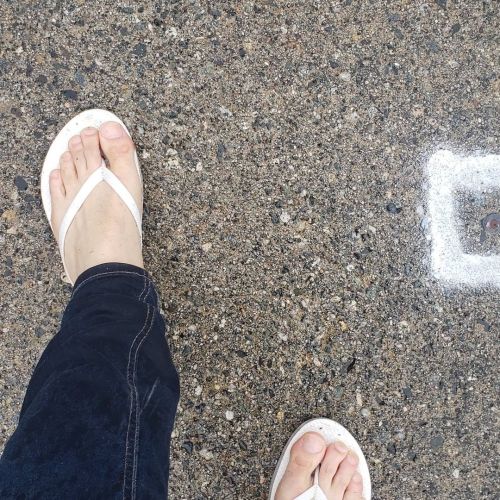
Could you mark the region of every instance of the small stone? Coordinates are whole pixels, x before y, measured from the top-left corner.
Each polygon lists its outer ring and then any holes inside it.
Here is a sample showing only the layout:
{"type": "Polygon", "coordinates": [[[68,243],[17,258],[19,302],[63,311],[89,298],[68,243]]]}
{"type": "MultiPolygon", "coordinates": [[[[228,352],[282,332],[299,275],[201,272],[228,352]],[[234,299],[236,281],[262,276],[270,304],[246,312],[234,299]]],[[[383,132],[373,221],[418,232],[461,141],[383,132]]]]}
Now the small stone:
{"type": "Polygon", "coordinates": [[[19,175],[15,177],[14,182],[15,186],[17,187],[19,191],[24,191],[28,188],[28,184],[26,180],[21,176],[20,177],[19,175]]]}
{"type": "Polygon", "coordinates": [[[359,408],[361,408],[363,406],[363,402],[361,393],[357,392],[356,395],[356,403],[359,408]]]}
{"type": "Polygon", "coordinates": [[[452,472],[452,476],[456,479],[458,479],[460,475],[460,470],[458,469],[454,469],[452,472]]]}
{"type": "Polygon", "coordinates": [[[195,389],[195,394],[196,396],[200,396],[202,392],[202,388],[201,386],[197,386],[195,389]]]}
{"type": "Polygon", "coordinates": [[[280,215],[280,221],[283,223],[288,223],[291,219],[290,215],[285,211],[283,211],[280,215]]]}
{"type": "Polygon", "coordinates": [[[344,374],[348,374],[354,367],[356,360],[355,358],[351,358],[348,362],[346,362],[342,368],[342,373],[344,374]]]}
{"type": "Polygon", "coordinates": [[[430,444],[432,449],[435,450],[439,449],[443,444],[444,443],[444,439],[441,435],[437,435],[431,439],[430,444]]]}
{"type": "Polygon", "coordinates": [[[228,409],[225,413],[225,417],[228,421],[232,421],[234,418],[234,412],[229,410],[228,409]]]}
{"type": "Polygon", "coordinates": [[[440,49],[437,43],[433,40],[430,40],[427,42],[427,46],[430,52],[435,53],[437,53],[441,50],[440,49]]]}
{"type": "Polygon", "coordinates": [[[84,87],[86,82],[84,74],[79,70],[77,70],[74,77],[75,82],[79,84],[80,86],[84,87]]]}
{"type": "Polygon", "coordinates": [[[206,253],[210,251],[212,248],[212,243],[209,242],[201,245],[202,250],[206,253]]]}
{"type": "Polygon", "coordinates": [[[192,454],[193,450],[194,447],[192,442],[190,441],[184,441],[181,446],[188,454],[192,454]]]}
{"type": "Polygon", "coordinates": [[[276,418],[278,422],[282,422],[284,419],[285,414],[284,413],[282,410],[279,410],[276,415],[276,418]]]}
{"type": "Polygon", "coordinates": [[[210,460],[213,459],[213,453],[208,450],[204,448],[201,450],[200,451],[200,456],[206,460],[210,460]]]}
{"type": "Polygon", "coordinates": [[[39,338],[40,338],[44,335],[44,331],[43,328],[39,327],[36,327],[34,332],[36,337],[39,338]]]}
{"type": "Polygon", "coordinates": [[[446,8],[447,4],[447,0],[435,0],[435,1],[438,6],[442,8],[446,8]]]}
{"type": "Polygon", "coordinates": [[[402,208],[401,207],[397,207],[395,203],[391,202],[390,203],[386,205],[386,209],[389,213],[394,214],[399,214],[402,210],[402,208]]]}
{"type": "Polygon", "coordinates": [[[146,46],[144,43],[139,43],[135,45],[132,51],[132,53],[138,57],[144,57],[146,54],[147,47],[146,46]]]}
{"type": "Polygon", "coordinates": [[[342,80],[347,82],[351,80],[351,74],[348,72],[342,72],[339,74],[339,78],[342,80]]]}
{"type": "Polygon", "coordinates": [[[364,408],[360,410],[362,411],[360,412],[362,416],[366,418],[370,416],[370,411],[368,409],[364,408]]]}
{"type": "Polygon", "coordinates": [[[12,223],[16,221],[17,219],[17,215],[14,209],[8,209],[3,212],[1,217],[8,223],[12,223]]]}
{"type": "Polygon", "coordinates": [[[226,148],[224,144],[223,143],[219,143],[217,146],[216,156],[218,160],[218,161],[222,161],[223,158],[226,152],[226,148]]]}
{"type": "Polygon", "coordinates": [[[410,388],[408,387],[404,387],[402,390],[404,397],[409,400],[410,399],[412,398],[412,392],[410,388]]]}
{"type": "Polygon", "coordinates": [[[233,115],[233,113],[227,108],[223,106],[220,106],[219,109],[220,114],[224,117],[227,118],[231,118],[233,115]]]}
{"type": "Polygon", "coordinates": [[[63,90],[62,93],[65,98],[69,100],[77,100],[78,95],[77,92],[71,89],[65,89],[67,90],[63,90]]]}

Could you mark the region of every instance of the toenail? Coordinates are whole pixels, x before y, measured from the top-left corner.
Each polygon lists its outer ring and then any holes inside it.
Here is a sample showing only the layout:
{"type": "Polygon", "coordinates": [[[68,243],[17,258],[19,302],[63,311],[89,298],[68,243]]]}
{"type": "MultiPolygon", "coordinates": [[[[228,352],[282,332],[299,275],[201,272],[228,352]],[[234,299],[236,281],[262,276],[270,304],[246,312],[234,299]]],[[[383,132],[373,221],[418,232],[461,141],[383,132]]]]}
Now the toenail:
{"type": "Polygon", "coordinates": [[[348,449],[341,441],[336,441],[334,444],[335,448],[341,453],[345,453],[349,450],[348,449]]]}
{"type": "Polygon", "coordinates": [[[347,458],[348,462],[352,465],[356,465],[358,462],[358,460],[356,456],[350,452],[347,456],[347,458]]]}
{"type": "Polygon", "coordinates": [[[324,442],[318,435],[314,434],[308,434],[304,436],[302,444],[303,448],[307,453],[312,454],[316,454],[320,452],[324,449],[324,442]]]}
{"type": "Polygon", "coordinates": [[[82,132],[84,135],[89,136],[94,135],[97,131],[96,129],[91,127],[88,127],[84,129],[83,128],[82,132]]]}
{"type": "Polygon", "coordinates": [[[50,177],[54,179],[58,179],[60,176],[60,171],[59,169],[55,169],[50,172],[50,177]]]}
{"type": "Polygon", "coordinates": [[[120,124],[119,124],[115,122],[108,122],[101,125],[100,130],[104,137],[108,139],[115,139],[120,138],[123,134],[123,129],[120,124]]]}
{"type": "Polygon", "coordinates": [[[71,138],[69,142],[70,142],[71,145],[75,146],[81,144],[82,141],[81,140],[80,136],[75,136],[71,138]]]}

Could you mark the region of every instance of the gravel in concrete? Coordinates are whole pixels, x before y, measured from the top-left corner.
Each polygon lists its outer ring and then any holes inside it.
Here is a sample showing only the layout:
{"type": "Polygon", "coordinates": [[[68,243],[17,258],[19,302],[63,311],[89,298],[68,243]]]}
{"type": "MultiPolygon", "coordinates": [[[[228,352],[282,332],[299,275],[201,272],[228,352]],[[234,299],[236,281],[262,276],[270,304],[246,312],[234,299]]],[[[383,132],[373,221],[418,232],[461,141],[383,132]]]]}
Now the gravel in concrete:
{"type": "MultiPolygon", "coordinates": [[[[331,416],[349,428],[359,440],[369,460],[375,499],[489,499],[499,497],[496,469],[499,289],[445,289],[429,272],[424,167],[429,154],[443,147],[460,153],[499,152],[498,4],[491,1],[362,1],[122,2],[44,1],[3,3],[0,7],[0,360],[0,447],[14,429],[24,392],[36,361],[55,332],[70,290],[59,278],[63,268],[41,206],[38,177],[46,150],[60,127],[77,112],[92,107],[110,108],[126,121],[138,145],[146,190],[145,251],[147,266],[156,279],[170,327],[169,340],[182,380],[182,395],[172,448],[171,497],[177,499],[264,499],[275,464],[290,433],[308,417],[331,416]]],[[[479,237],[484,211],[470,202],[464,208],[468,239],[479,237]]],[[[490,233],[487,252],[499,252],[498,234],[490,233]]],[[[500,213],[498,196],[484,201],[488,211],[500,213]]]]}

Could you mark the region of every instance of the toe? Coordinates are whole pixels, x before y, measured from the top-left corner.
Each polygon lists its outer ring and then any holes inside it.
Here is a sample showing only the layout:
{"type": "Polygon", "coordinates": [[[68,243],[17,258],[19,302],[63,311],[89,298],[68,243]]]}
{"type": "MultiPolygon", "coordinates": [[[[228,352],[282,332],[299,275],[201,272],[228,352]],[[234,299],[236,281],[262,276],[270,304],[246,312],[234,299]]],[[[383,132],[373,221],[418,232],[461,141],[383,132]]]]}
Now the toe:
{"type": "Polygon", "coordinates": [[[310,432],[305,434],[295,443],[291,449],[289,462],[286,470],[276,492],[275,496],[276,500],[295,498],[308,489],[312,484],[312,475],[320,463],[324,455],[326,446],[323,438],[317,433],[310,432]]]}
{"type": "Polygon", "coordinates": [[[136,164],[136,156],[134,143],[124,128],[118,122],[105,122],[100,126],[99,133],[100,144],[103,152],[109,163],[110,170],[122,181],[134,198],[140,210],[142,206],[142,186],[141,181],[136,164]]]}
{"type": "Polygon", "coordinates": [[[64,185],[62,180],[61,173],[60,169],[55,169],[51,171],[49,178],[49,185],[51,197],[55,200],[57,200],[64,197],[65,195],[64,185]]]}
{"type": "Polygon", "coordinates": [[[357,456],[351,451],[349,451],[345,458],[340,464],[332,482],[331,489],[331,496],[334,498],[342,498],[352,478],[356,471],[358,460],[357,456]]]}
{"type": "Polygon", "coordinates": [[[55,169],[51,171],[49,178],[49,184],[52,208],[51,213],[51,225],[54,230],[56,235],[59,226],[65,198],[65,190],[60,169],[55,169]]]}
{"type": "Polygon", "coordinates": [[[60,168],[62,181],[64,185],[65,191],[67,193],[74,188],[77,182],[77,175],[74,164],[73,160],[72,155],[68,150],[61,156],[60,163],[60,168]]]}
{"type": "Polygon", "coordinates": [[[325,453],[325,455],[321,463],[319,474],[319,483],[321,488],[325,491],[331,489],[333,479],[340,465],[348,453],[348,449],[341,441],[337,441],[334,443],[329,445],[325,453]]]}
{"type": "Polygon", "coordinates": [[[355,472],[350,482],[347,487],[343,500],[361,500],[362,498],[363,487],[362,478],[359,472],[355,472]]]}
{"type": "Polygon", "coordinates": [[[101,146],[104,153],[110,164],[112,170],[115,169],[126,168],[130,165],[135,165],[135,148],[132,140],[122,126],[116,122],[104,122],[99,129],[99,137],[101,146]]]}
{"type": "Polygon", "coordinates": [[[83,178],[86,174],[87,167],[86,164],[86,159],[85,157],[83,143],[80,135],[76,135],[70,139],[68,144],[68,148],[71,154],[74,164],[76,168],[77,176],[83,178]]]}
{"type": "Polygon", "coordinates": [[[87,170],[89,174],[94,171],[100,166],[102,162],[102,158],[100,150],[99,139],[99,134],[97,129],[93,127],[90,127],[83,129],[80,135],[83,145],[83,149],[86,160],[87,170]]]}

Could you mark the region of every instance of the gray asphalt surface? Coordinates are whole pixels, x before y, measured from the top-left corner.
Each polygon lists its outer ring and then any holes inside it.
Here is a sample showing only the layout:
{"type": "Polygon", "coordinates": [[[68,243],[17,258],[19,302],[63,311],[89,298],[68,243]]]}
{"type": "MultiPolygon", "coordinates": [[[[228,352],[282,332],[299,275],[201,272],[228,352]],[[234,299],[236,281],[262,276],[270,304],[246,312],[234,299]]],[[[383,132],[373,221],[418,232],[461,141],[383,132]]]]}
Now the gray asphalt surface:
{"type": "MultiPolygon", "coordinates": [[[[277,460],[291,432],[306,419],[317,416],[333,417],[351,430],[365,451],[372,475],[374,499],[498,499],[497,462],[499,289],[446,288],[432,277],[429,266],[430,244],[427,234],[425,167],[429,155],[443,147],[463,154],[499,152],[498,3],[490,1],[255,1],[230,2],[166,1],[126,3],[73,1],[2,2],[0,9],[0,449],[14,429],[24,392],[37,359],[55,332],[69,294],[55,244],[41,206],[38,178],[47,148],[62,125],[77,112],[92,107],[110,108],[126,122],[137,144],[146,183],[145,264],[156,279],[170,327],[169,342],[181,376],[182,395],[172,448],[171,495],[173,499],[264,499],[277,460]]],[[[500,194],[496,191],[482,204],[472,199],[459,209],[467,223],[464,233],[469,248],[479,250],[480,221],[490,212],[500,212],[500,194]]],[[[499,235],[491,234],[486,243],[489,253],[500,253],[499,235]]]]}

